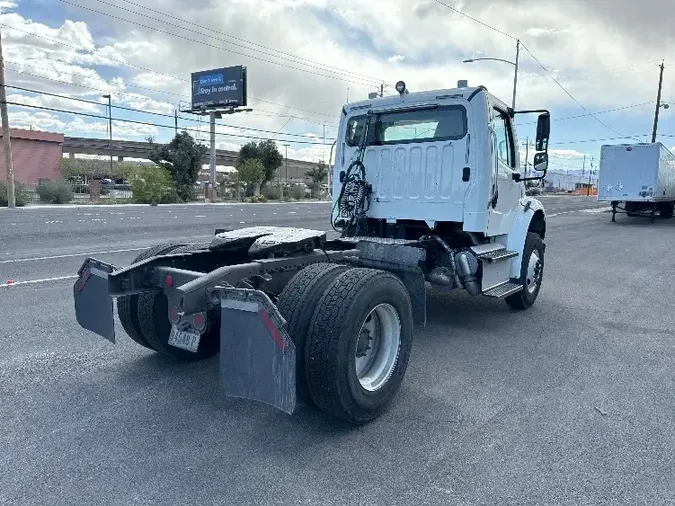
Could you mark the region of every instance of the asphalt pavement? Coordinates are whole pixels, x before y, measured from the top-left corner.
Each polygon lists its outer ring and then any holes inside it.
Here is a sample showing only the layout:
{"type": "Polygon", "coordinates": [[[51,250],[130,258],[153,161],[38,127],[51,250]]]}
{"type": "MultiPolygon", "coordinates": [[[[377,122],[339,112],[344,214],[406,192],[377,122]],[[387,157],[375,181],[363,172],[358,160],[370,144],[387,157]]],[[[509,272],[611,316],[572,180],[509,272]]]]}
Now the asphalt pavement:
{"type": "Polygon", "coordinates": [[[121,337],[116,346],[79,328],[73,316],[71,278],[87,254],[124,266],[143,249],[167,238],[208,240],[216,227],[235,228],[265,223],[326,229],[329,204],[293,204],[0,210],[0,285],[10,278],[18,284],[0,289],[0,504],[226,504],[419,505],[444,504],[672,504],[675,500],[675,398],[672,394],[675,378],[674,313],[669,288],[673,282],[671,252],[675,246],[675,220],[648,220],[619,216],[614,224],[591,197],[542,197],[549,216],[544,284],[536,306],[523,313],[513,312],[501,301],[460,293],[431,293],[427,328],[417,330],[409,370],[395,403],[379,420],[358,429],[331,422],[305,406],[292,417],[255,403],[226,398],[219,389],[217,359],[188,365],[175,365],[121,337]]]}

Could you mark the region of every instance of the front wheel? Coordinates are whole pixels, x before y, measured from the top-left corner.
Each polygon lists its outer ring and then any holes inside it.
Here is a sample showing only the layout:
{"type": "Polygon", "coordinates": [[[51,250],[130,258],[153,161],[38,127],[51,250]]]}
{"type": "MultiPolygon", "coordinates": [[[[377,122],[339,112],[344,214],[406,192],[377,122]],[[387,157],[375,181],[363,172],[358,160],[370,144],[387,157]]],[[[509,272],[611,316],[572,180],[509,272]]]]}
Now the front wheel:
{"type": "Polygon", "coordinates": [[[524,287],[521,291],[506,298],[506,303],[514,309],[522,310],[527,309],[533,305],[537,298],[540,291],[544,268],[544,245],[540,236],[533,232],[528,232],[522,257],[520,283],[524,287]]]}
{"type": "Polygon", "coordinates": [[[401,386],[409,360],[413,336],[412,304],[407,290],[399,278],[388,272],[370,269],[353,268],[336,277],[324,292],[314,313],[308,334],[305,360],[307,385],[314,404],[328,415],[355,424],[367,423],[380,415],[389,405],[401,386]]]}

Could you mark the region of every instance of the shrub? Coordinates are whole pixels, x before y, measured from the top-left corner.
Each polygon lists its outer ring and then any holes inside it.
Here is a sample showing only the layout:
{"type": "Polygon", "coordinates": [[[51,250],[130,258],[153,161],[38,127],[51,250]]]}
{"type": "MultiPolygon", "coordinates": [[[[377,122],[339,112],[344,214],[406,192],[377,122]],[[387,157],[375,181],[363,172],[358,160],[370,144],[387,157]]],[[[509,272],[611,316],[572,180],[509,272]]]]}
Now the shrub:
{"type": "Polygon", "coordinates": [[[158,166],[149,166],[147,167],[138,167],[130,176],[130,185],[134,202],[145,204],[157,204],[174,203],[179,200],[176,189],[170,174],[166,169],[158,166]]]}
{"type": "Polygon", "coordinates": [[[267,199],[272,200],[279,200],[280,198],[280,191],[279,187],[275,187],[268,185],[266,185],[262,190],[262,195],[266,197],[267,199]]]}
{"type": "Polygon", "coordinates": [[[306,198],[306,191],[304,187],[300,185],[297,185],[293,186],[290,192],[290,196],[295,199],[298,200],[306,198]]]}
{"type": "MultiPolygon", "coordinates": [[[[21,207],[25,206],[29,202],[29,198],[28,194],[25,189],[21,183],[15,182],[15,203],[17,207],[21,207]]],[[[8,188],[6,182],[0,180],[0,207],[8,207],[8,188]]]]}
{"type": "Polygon", "coordinates": [[[70,202],[73,198],[73,193],[71,185],[67,180],[46,180],[39,183],[36,189],[36,191],[42,203],[55,204],[64,204],[70,202]]]}
{"type": "Polygon", "coordinates": [[[250,197],[249,202],[254,203],[263,203],[267,202],[267,198],[263,195],[260,195],[256,196],[250,197]]]}

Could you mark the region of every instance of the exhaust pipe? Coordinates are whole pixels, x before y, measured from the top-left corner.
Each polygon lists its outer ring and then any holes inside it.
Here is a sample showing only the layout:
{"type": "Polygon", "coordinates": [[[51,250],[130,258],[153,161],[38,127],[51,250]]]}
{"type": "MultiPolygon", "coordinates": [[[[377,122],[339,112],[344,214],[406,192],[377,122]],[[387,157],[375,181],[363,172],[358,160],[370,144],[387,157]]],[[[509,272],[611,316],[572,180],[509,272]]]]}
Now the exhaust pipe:
{"type": "Polygon", "coordinates": [[[474,256],[466,252],[462,252],[457,254],[455,258],[458,274],[463,284],[466,291],[473,296],[478,295],[482,293],[481,285],[475,275],[478,269],[478,261],[474,256]]]}

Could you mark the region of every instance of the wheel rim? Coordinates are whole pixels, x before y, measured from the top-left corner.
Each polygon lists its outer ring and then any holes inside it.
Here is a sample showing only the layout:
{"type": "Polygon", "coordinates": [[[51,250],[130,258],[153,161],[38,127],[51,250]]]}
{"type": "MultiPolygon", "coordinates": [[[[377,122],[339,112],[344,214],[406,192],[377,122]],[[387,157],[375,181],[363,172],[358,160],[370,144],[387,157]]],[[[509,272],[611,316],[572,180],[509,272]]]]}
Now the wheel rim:
{"type": "Polygon", "coordinates": [[[355,360],[356,374],[361,386],[368,391],[375,391],[381,388],[390,378],[396,365],[399,353],[401,340],[401,325],[399,316],[396,310],[392,305],[384,303],[375,307],[367,316],[362,326],[356,343],[355,360]]]}
{"type": "Polygon", "coordinates": [[[527,275],[526,282],[526,288],[529,293],[532,294],[534,293],[539,285],[541,279],[542,273],[542,263],[538,251],[534,250],[531,254],[528,265],[527,275]]]}

